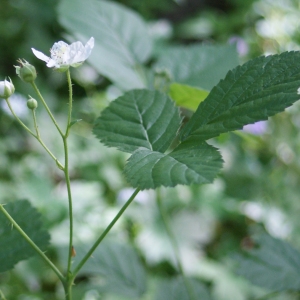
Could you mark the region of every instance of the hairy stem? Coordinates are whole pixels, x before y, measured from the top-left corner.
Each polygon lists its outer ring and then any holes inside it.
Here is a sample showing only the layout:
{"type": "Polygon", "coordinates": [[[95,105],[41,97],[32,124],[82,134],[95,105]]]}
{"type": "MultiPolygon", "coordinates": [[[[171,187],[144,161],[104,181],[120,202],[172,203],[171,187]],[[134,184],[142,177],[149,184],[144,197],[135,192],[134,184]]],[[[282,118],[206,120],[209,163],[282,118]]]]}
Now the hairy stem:
{"type": "Polygon", "coordinates": [[[157,203],[160,214],[166,230],[166,232],[172,245],[176,261],[178,271],[181,276],[183,280],[188,293],[191,300],[195,300],[197,299],[194,291],[190,281],[189,281],[184,272],[181,262],[180,253],[176,238],[174,234],[170,225],[169,219],[163,207],[161,196],[159,192],[160,191],[157,191],[156,196],[157,203]]]}
{"type": "Polygon", "coordinates": [[[0,205],[0,209],[2,212],[6,217],[13,225],[16,229],[28,243],[41,257],[45,262],[56,274],[63,284],[65,282],[65,278],[57,268],[43,252],[31,239],[22,229],[16,222],[12,217],[5,209],[3,205],[0,205]]]}
{"type": "Polygon", "coordinates": [[[86,262],[91,256],[92,254],[96,249],[115,224],[125,211],[132,202],[138,193],[139,193],[140,189],[137,188],[133,193],[131,196],[123,206],[115,217],[107,227],[88,252],[84,257],[79,263],[73,272],[73,276],[75,277],[76,275],[86,262]]]}

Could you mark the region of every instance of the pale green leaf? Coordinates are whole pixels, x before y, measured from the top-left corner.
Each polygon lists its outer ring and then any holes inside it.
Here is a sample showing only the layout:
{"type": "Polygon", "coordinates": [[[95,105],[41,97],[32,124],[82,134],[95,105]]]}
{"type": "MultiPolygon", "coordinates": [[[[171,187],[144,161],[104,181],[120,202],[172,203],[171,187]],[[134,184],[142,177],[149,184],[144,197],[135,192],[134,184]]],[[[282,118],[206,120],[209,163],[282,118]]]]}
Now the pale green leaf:
{"type": "Polygon", "coordinates": [[[191,300],[195,299],[204,300],[210,300],[211,297],[205,285],[200,282],[193,279],[188,278],[187,280],[189,285],[188,287],[190,291],[189,293],[187,287],[181,276],[177,278],[167,279],[162,280],[159,286],[154,299],[157,300],[164,300],[168,299],[177,300],[191,300]]]}
{"type": "Polygon", "coordinates": [[[232,45],[218,45],[196,44],[197,45],[172,47],[163,52],[158,59],[156,66],[157,69],[165,69],[170,72],[174,82],[181,83],[201,88],[207,90],[211,90],[213,86],[217,84],[219,80],[225,76],[228,71],[238,65],[238,56],[235,47],[232,45]]]}
{"type": "MultiPolygon", "coordinates": [[[[13,268],[15,264],[22,260],[25,260],[37,253],[32,248],[16,229],[10,223],[3,213],[0,212],[0,272],[6,271],[13,268]]],[[[41,214],[34,208],[31,205],[26,199],[22,201],[17,201],[9,203],[4,206],[5,210],[11,215],[16,222],[31,239],[44,251],[49,243],[50,237],[48,232],[42,228],[41,214]]]]}
{"type": "MultiPolygon", "coordinates": [[[[146,276],[144,268],[140,261],[138,256],[134,249],[126,245],[106,241],[99,246],[81,270],[79,274],[86,275],[99,275],[104,278],[103,285],[98,287],[100,291],[107,293],[117,294],[133,298],[139,297],[146,291],[146,276]]],[[[74,259],[74,265],[76,265],[87,251],[83,251],[83,247],[77,247],[77,255],[74,259]]]]}
{"type": "Polygon", "coordinates": [[[89,59],[89,61],[100,74],[107,77],[121,88],[125,90],[136,88],[144,88],[145,84],[139,75],[137,69],[137,65],[145,62],[150,57],[152,50],[152,41],[149,36],[145,22],[137,14],[126,7],[113,1],[79,0],[61,0],[58,8],[59,20],[63,27],[69,31],[76,39],[86,42],[92,35],[95,39],[95,46],[89,59]]]}
{"type": "Polygon", "coordinates": [[[244,277],[250,281],[255,285],[274,291],[282,291],[287,290],[300,291],[300,252],[295,249],[286,242],[272,237],[265,234],[254,238],[255,246],[252,250],[248,251],[242,255],[236,257],[237,265],[236,270],[239,275],[244,277]]]}
{"type": "Polygon", "coordinates": [[[222,166],[222,158],[218,151],[213,147],[205,143],[182,143],[169,154],[165,154],[141,148],[135,151],[126,164],[124,172],[127,180],[133,187],[137,187],[141,189],[152,189],[160,186],[173,187],[179,184],[187,185],[208,183],[212,182],[219,172],[222,166]]]}
{"type": "Polygon", "coordinates": [[[181,122],[178,109],[174,104],[166,95],[156,91],[142,90],[133,90],[126,93],[114,101],[105,109],[97,120],[93,132],[106,146],[115,147],[122,151],[131,153],[140,147],[155,151],[162,152],[166,151],[175,137],[181,122]]]}
{"type": "Polygon", "coordinates": [[[300,52],[286,52],[279,55],[272,55],[265,57],[260,57],[252,60],[241,66],[229,71],[224,80],[221,80],[219,84],[213,88],[209,95],[200,105],[197,110],[181,132],[181,140],[189,138],[199,141],[204,140],[217,136],[222,133],[239,129],[242,129],[244,125],[254,123],[261,120],[265,120],[270,116],[282,111],[291,105],[300,98],[298,91],[300,84],[300,52]]]}
{"type": "Polygon", "coordinates": [[[193,87],[186,85],[176,83],[172,83],[170,87],[169,93],[171,98],[175,101],[176,105],[195,111],[201,102],[208,96],[209,92],[205,90],[193,87]]]}

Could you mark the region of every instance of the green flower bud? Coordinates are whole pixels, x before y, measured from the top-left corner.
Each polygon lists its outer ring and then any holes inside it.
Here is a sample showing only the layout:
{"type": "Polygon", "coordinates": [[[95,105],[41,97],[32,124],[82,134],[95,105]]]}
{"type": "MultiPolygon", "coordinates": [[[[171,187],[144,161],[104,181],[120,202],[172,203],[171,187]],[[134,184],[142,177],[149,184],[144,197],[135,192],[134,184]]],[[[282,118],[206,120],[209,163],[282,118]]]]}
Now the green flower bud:
{"type": "Polygon", "coordinates": [[[15,66],[17,75],[24,81],[27,82],[33,82],[36,78],[37,77],[37,73],[35,67],[27,62],[28,61],[24,60],[23,61],[20,59],[17,61],[22,65],[20,66],[15,66]]]}
{"type": "Polygon", "coordinates": [[[8,81],[5,79],[4,81],[0,81],[0,98],[4,98],[6,99],[8,98],[14,93],[15,89],[15,88],[10,78],[10,81],[8,81]]]}
{"type": "Polygon", "coordinates": [[[38,107],[38,103],[34,98],[30,98],[27,102],[27,107],[32,110],[36,109],[38,107]]]}

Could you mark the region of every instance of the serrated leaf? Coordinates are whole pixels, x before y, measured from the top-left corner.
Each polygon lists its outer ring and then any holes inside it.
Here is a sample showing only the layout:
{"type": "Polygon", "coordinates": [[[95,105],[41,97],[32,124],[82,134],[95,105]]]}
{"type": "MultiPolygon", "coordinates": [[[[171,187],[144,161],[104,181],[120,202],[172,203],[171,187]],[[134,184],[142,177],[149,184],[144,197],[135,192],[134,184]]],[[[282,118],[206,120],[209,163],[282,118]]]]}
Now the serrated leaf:
{"type": "MultiPolygon", "coordinates": [[[[32,256],[36,253],[15,228],[14,228],[1,211],[0,212],[0,272],[3,272],[13,268],[15,264],[22,260],[26,259],[32,256]]],[[[42,228],[41,214],[34,208],[31,205],[26,199],[22,201],[18,201],[6,204],[4,208],[14,219],[23,230],[42,250],[45,250],[48,244],[49,244],[50,236],[48,232],[42,228]]]]}
{"type": "Polygon", "coordinates": [[[208,97],[200,105],[190,120],[183,129],[181,133],[182,140],[189,138],[195,138],[198,140],[206,140],[225,132],[241,129],[245,125],[262,120],[266,120],[269,116],[272,116],[288,107],[300,98],[297,91],[300,85],[300,52],[286,52],[279,55],[272,55],[265,57],[260,57],[252,60],[241,66],[229,71],[224,80],[221,80],[218,85],[214,87],[208,97]]]}
{"type": "Polygon", "coordinates": [[[168,148],[175,137],[180,125],[181,120],[178,109],[174,104],[166,95],[156,91],[142,90],[133,90],[126,93],[114,101],[103,111],[101,115],[96,121],[93,132],[104,144],[110,147],[116,147],[122,151],[132,153],[138,148],[143,147],[153,151],[164,152],[168,148]]]}
{"type": "Polygon", "coordinates": [[[174,83],[170,85],[169,92],[171,98],[175,101],[176,105],[195,111],[201,102],[208,96],[209,92],[205,90],[197,88],[196,88],[186,85],[175,83],[174,83]]]}
{"type": "MultiPolygon", "coordinates": [[[[146,276],[145,271],[134,249],[128,246],[117,243],[109,242],[106,241],[99,246],[81,270],[79,274],[94,274],[104,276],[105,280],[105,284],[101,287],[101,291],[109,293],[117,294],[133,298],[140,297],[146,291],[146,276]]],[[[77,250],[77,255],[74,259],[76,266],[76,261],[80,261],[81,257],[87,252],[79,248],[77,250]]]]}
{"type": "Polygon", "coordinates": [[[201,88],[206,90],[210,90],[217,84],[219,80],[225,76],[228,71],[238,65],[238,56],[235,47],[232,45],[209,45],[197,44],[199,45],[183,46],[179,46],[168,49],[159,57],[156,66],[159,69],[167,69],[172,75],[174,82],[181,83],[201,88]]]}
{"type": "Polygon", "coordinates": [[[277,239],[265,234],[254,238],[257,246],[243,255],[241,255],[236,257],[237,265],[237,273],[250,281],[255,285],[266,288],[273,291],[282,291],[287,290],[300,291],[300,252],[295,249],[290,245],[287,242],[277,239]]]}
{"type": "Polygon", "coordinates": [[[95,46],[89,59],[90,62],[97,71],[111,80],[122,89],[127,90],[146,87],[144,83],[137,71],[136,65],[144,62],[150,57],[152,50],[152,41],[149,35],[145,22],[133,11],[122,5],[112,1],[80,0],[62,0],[58,7],[59,20],[63,27],[69,31],[75,38],[84,42],[88,40],[92,35],[95,39],[95,46]]]}
{"type": "Polygon", "coordinates": [[[210,300],[211,298],[207,288],[200,282],[193,279],[188,278],[189,286],[191,290],[192,295],[190,295],[188,291],[185,283],[181,277],[176,278],[168,279],[163,280],[159,286],[155,296],[155,300],[164,300],[168,299],[177,300],[191,300],[195,299],[206,300],[210,300]]]}
{"type": "Polygon", "coordinates": [[[200,144],[186,143],[182,143],[169,154],[165,154],[141,148],[135,151],[126,164],[124,171],[126,179],[133,187],[137,187],[141,189],[153,189],[160,186],[173,187],[179,184],[187,185],[208,183],[212,182],[222,167],[222,159],[217,149],[205,143],[200,144]]]}

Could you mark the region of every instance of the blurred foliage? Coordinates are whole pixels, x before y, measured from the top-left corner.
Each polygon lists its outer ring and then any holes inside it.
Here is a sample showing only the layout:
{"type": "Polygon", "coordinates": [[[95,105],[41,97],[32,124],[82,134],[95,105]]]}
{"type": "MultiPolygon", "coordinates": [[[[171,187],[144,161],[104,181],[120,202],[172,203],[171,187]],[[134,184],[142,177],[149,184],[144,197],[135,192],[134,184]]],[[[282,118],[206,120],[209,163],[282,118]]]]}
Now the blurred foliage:
{"type": "MultiPolygon", "coordinates": [[[[300,208],[300,163],[297,157],[300,152],[300,106],[297,104],[265,123],[265,128],[258,133],[254,131],[223,135],[211,142],[220,147],[225,161],[224,171],[212,185],[160,189],[164,208],[167,212],[181,252],[182,263],[187,274],[197,278],[215,299],[251,299],[264,296],[268,292],[253,286],[233,273],[230,255],[247,246],[252,233],[264,231],[276,237],[288,239],[295,247],[300,248],[300,223],[298,215],[300,208]]],[[[123,0],[119,2],[139,12],[149,23],[150,32],[154,38],[156,51],[164,50],[165,45],[220,42],[236,44],[242,62],[259,55],[299,49],[299,1],[261,0],[194,1],[190,0],[123,0]]],[[[74,72],[74,118],[84,120],[74,125],[70,143],[70,159],[74,196],[75,244],[93,241],[110,221],[130,194],[131,190],[121,175],[127,155],[104,147],[91,134],[92,125],[101,110],[113,99],[120,95],[120,90],[86,64],[74,72]]],[[[46,227],[50,230],[52,245],[46,253],[59,265],[60,248],[66,247],[68,232],[66,191],[62,175],[36,142],[18,126],[0,98],[0,202],[4,203],[26,198],[42,213],[46,227]]],[[[0,77],[11,76],[19,94],[12,102],[24,122],[30,123],[25,98],[33,91],[17,78],[13,66],[18,58],[23,58],[36,65],[39,75],[38,84],[59,122],[63,125],[67,94],[64,78],[45,68],[31,53],[30,48],[47,49],[56,41],[64,39],[67,34],[58,22],[56,7],[59,1],[47,0],[1,0],[0,19],[0,77]]],[[[166,283],[170,289],[177,274],[172,248],[155,201],[157,192],[141,192],[110,235],[111,239],[134,246],[148,275],[147,291],[140,299],[153,299],[160,292],[156,287],[166,283]]],[[[8,300],[61,299],[62,289],[54,274],[35,257],[28,261],[18,264],[12,272],[0,273],[0,289],[8,300]]],[[[103,295],[97,288],[97,279],[83,275],[76,283],[76,299],[100,299],[113,300],[126,298],[107,293],[103,295]]],[[[43,112],[37,111],[41,132],[52,150],[59,154],[59,159],[63,155],[59,137],[43,112]]],[[[297,299],[295,295],[285,293],[272,296],[272,299],[297,299]]]]}

